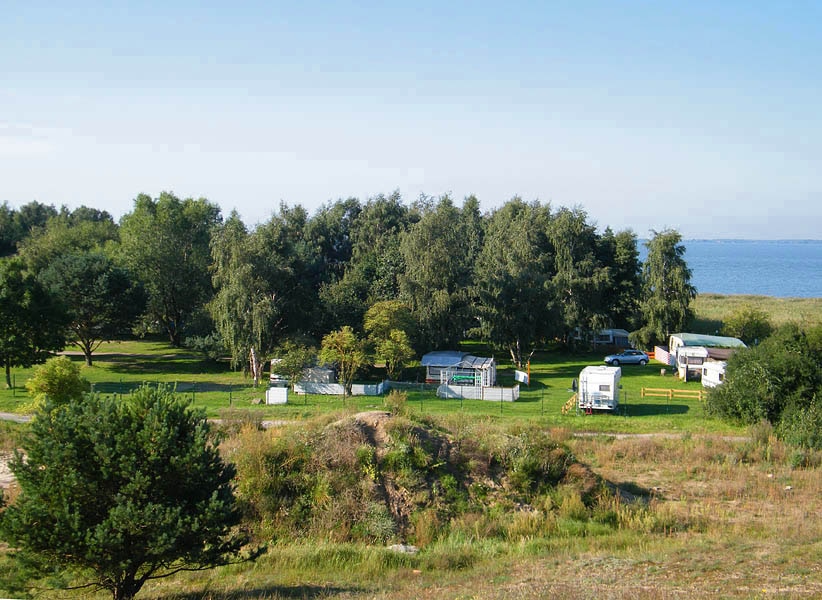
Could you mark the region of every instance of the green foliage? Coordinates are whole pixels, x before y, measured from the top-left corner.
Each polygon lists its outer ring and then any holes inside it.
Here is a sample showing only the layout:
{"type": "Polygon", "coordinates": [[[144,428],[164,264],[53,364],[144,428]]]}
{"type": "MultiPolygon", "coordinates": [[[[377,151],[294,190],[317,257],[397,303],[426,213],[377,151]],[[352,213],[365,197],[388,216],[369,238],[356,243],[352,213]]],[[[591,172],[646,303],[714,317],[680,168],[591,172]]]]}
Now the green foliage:
{"type": "Polygon", "coordinates": [[[360,368],[366,364],[368,357],[364,342],[358,338],[351,327],[345,325],[344,327],[323,337],[319,357],[320,361],[325,364],[335,366],[339,381],[343,385],[345,394],[350,396],[353,380],[360,368]]]}
{"type": "Polygon", "coordinates": [[[711,390],[708,397],[708,408],[714,414],[744,423],[751,424],[764,420],[776,427],[779,434],[794,443],[816,447],[820,442],[822,427],[817,399],[822,388],[822,363],[820,359],[819,326],[805,332],[794,326],[784,326],[758,346],[738,351],[729,359],[724,383],[711,390]]]}
{"type": "Polygon", "coordinates": [[[404,367],[415,355],[414,351],[405,332],[398,329],[393,329],[389,334],[387,338],[376,341],[375,348],[375,356],[383,361],[385,365],[387,377],[391,380],[399,380],[404,367]]]}
{"type": "Polygon", "coordinates": [[[639,331],[634,332],[633,339],[638,345],[648,348],[657,343],[666,342],[670,334],[683,330],[693,317],[693,312],[690,306],[691,301],[696,297],[696,290],[691,284],[691,271],[684,260],[685,248],[681,243],[681,236],[677,231],[668,229],[661,232],[653,231],[654,237],[646,243],[648,254],[643,270],[643,292],[641,306],[643,325],[639,331]]]}
{"type": "Polygon", "coordinates": [[[69,214],[64,208],[60,214],[50,217],[44,225],[36,227],[20,244],[19,253],[33,271],[39,273],[60,257],[72,254],[101,253],[111,244],[119,240],[119,228],[107,212],[81,206],[69,214]]]}
{"type": "Polygon", "coordinates": [[[205,335],[195,336],[190,336],[184,339],[183,344],[184,347],[199,353],[208,359],[215,362],[222,358],[226,355],[227,350],[221,336],[216,332],[205,335]]]}
{"type": "Polygon", "coordinates": [[[42,407],[49,401],[56,405],[64,405],[73,401],[78,402],[82,400],[84,395],[89,389],[89,382],[81,376],[80,367],[65,356],[57,356],[49,359],[43,364],[36,367],[31,378],[26,381],[26,389],[33,398],[35,407],[42,407]]]}
{"type": "Polygon", "coordinates": [[[139,280],[145,288],[148,297],[146,323],[159,325],[174,346],[180,347],[185,329],[191,316],[209,301],[213,294],[209,271],[211,264],[209,247],[212,230],[221,220],[219,207],[205,199],[180,199],[168,192],[164,192],[155,200],[143,193],[135,199],[133,211],[122,218],[120,229],[121,244],[119,250],[119,258],[139,280]]]}
{"type": "Polygon", "coordinates": [[[276,373],[285,377],[291,384],[292,389],[299,380],[304,370],[311,367],[316,363],[318,354],[316,348],[299,343],[288,339],[280,348],[278,355],[279,360],[276,364],[276,373]]]}
{"type": "Polygon", "coordinates": [[[621,231],[615,234],[607,226],[600,241],[600,253],[602,262],[609,268],[610,288],[604,298],[607,313],[612,326],[626,329],[630,331],[635,330],[640,318],[639,311],[642,284],[640,260],[636,234],[629,230],[621,231]]]}
{"type": "Polygon", "coordinates": [[[406,363],[414,357],[414,353],[410,340],[409,332],[414,331],[414,323],[410,310],[406,304],[396,300],[388,300],[375,303],[369,308],[364,317],[364,328],[373,347],[376,359],[384,362],[388,378],[395,381],[400,377],[402,370],[406,363]]]}
{"type": "Polygon", "coordinates": [[[461,210],[454,205],[449,196],[443,196],[435,204],[432,199],[423,198],[416,204],[422,216],[402,237],[400,248],[406,269],[399,277],[401,299],[407,301],[418,324],[417,351],[423,352],[437,348],[452,348],[458,346],[464,330],[470,325],[471,313],[469,289],[473,281],[473,266],[480,248],[481,230],[475,216],[477,207],[470,203],[461,210]]]}
{"type": "Polygon", "coordinates": [[[278,214],[249,234],[236,212],[215,233],[211,248],[213,263],[213,283],[217,292],[208,307],[218,330],[230,351],[234,368],[242,364],[252,356],[256,356],[256,362],[252,360],[250,372],[256,381],[260,380],[263,363],[272,357],[275,350],[287,337],[310,329],[312,306],[316,303],[313,288],[318,266],[314,250],[303,237],[307,216],[302,208],[291,209],[282,204],[278,214]]]}
{"type": "Polygon", "coordinates": [[[612,284],[609,270],[598,259],[599,241],[595,227],[587,222],[587,214],[581,209],[561,208],[552,218],[548,232],[555,254],[555,270],[550,284],[561,319],[563,336],[566,341],[571,341],[570,333],[577,329],[587,332],[597,330],[609,324],[609,318],[606,312],[606,296],[611,292],[612,284]]]}
{"type": "Polygon", "coordinates": [[[574,460],[573,456],[564,448],[543,431],[538,429],[525,429],[509,440],[504,454],[501,458],[513,485],[520,493],[527,494],[545,493],[558,484],[566,474],[568,467],[574,460]]]}
{"type": "Polygon", "coordinates": [[[822,450],[822,403],[819,398],[819,391],[808,402],[794,401],[787,405],[782,414],[776,431],[779,438],[790,445],[803,448],[822,450]]]}
{"type": "Polygon", "coordinates": [[[536,203],[528,204],[515,197],[491,215],[485,234],[485,241],[476,266],[473,292],[476,296],[482,334],[496,347],[508,351],[515,365],[522,369],[539,343],[543,343],[551,334],[559,331],[551,317],[553,302],[548,283],[554,269],[550,244],[547,233],[550,216],[548,209],[536,203]]]}
{"type": "Polygon", "coordinates": [[[363,327],[369,338],[374,341],[388,339],[392,331],[401,330],[409,336],[414,332],[414,321],[410,309],[407,304],[397,300],[385,300],[374,303],[366,312],[363,321],[363,327]]]}
{"type": "Polygon", "coordinates": [[[756,344],[771,335],[773,328],[767,313],[750,305],[746,304],[736,308],[730,316],[726,318],[722,329],[723,335],[739,338],[748,345],[756,344]]]}
{"type": "Polygon", "coordinates": [[[68,254],[56,257],[41,274],[40,279],[66,307],[69,319],[68,337],[82,348],[88,366],[92,366],[92,353],[101,343],[129,333],[132,325],[145,306],[145,296],[142,289],[126,270],[118,267],[108,258],[101,254],[86,253],[82,254],[68,254]]]}
{"type": "Polygon", "coordinates": [[[3,512],[0,524],[2,536],[24,560],[35,560],[44,568],[72,569],[88,582],[110,591],[115,599],[132,598],[148,580],[164,577],[178,571],[210,568],[230,561],[244,544],[244,537],[231,532],[241,516],[234,506],[233,469],[222,461],[204,414],[192,410],[165,388],[142,387],[125,401],[94,397],[56,409],[49,403],[33,422],[30,434],[12,464],[21,492],[16,501],[3,512]]]}
{"type": "Polygon", "coordinates": [[[5,369],[6,386],[11,387],[10,369],[17,366],[26,367],[45,361],[49,357],[51,352],[62,350],[65,344],[64,329],[67,319],[63,306],[58,301],[32,274],[25,270],[23,263],[18,259],[1,259],[0,264],[0,361],[5,369]]]}

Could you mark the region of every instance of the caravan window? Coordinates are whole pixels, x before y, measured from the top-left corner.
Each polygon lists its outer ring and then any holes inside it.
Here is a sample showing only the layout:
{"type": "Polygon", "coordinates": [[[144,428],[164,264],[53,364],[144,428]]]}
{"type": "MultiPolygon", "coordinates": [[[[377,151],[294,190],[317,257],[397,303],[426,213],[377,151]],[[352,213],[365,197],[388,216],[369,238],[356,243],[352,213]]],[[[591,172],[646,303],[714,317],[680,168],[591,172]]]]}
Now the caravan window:
{"type": "Polygon", "coordinates": [[[609,384],[601,384],[599,387],[599,391],[602,392],[609,392],[610,390],[611,389],[609,384]]]}

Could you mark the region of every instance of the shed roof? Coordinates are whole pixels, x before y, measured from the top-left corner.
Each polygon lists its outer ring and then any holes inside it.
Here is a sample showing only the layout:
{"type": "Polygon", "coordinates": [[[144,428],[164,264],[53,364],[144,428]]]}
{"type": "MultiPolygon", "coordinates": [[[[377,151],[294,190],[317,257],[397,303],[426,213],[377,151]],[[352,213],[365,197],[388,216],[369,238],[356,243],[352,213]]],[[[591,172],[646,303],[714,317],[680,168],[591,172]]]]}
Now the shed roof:
{"type": "Polygon", "coordinates": [[[469,369],[481,369],[490,368],[494,363],[494,359],[485,357],[476,357],[460,351],[434,351],[426,354],[421,358],[420,365],[427,367],[455,367],[469,369]]]}
{"type": "Polygon", "coordinates": [[[494,359],[486,357],[479,357],[467,355],[460,362],[457,366],[461,368],[474,369],[487,369],[494,365],[494,359]]]}
{"type": "Polygon", "coordinates": [[[426,367],[432,366],[435,367],[449,367],[458,365],[468,354],[460,351],[432,351],[422,356],[420,364],[426,367]]]}
{"type": "Polygon", "coordinates": [[[670,336],[680,338],[685,346],[691,346],[716,347],[727,348],[736,348],[747,347],[740,339],[732,337],[687,333],[675,333],[670,336]]]}

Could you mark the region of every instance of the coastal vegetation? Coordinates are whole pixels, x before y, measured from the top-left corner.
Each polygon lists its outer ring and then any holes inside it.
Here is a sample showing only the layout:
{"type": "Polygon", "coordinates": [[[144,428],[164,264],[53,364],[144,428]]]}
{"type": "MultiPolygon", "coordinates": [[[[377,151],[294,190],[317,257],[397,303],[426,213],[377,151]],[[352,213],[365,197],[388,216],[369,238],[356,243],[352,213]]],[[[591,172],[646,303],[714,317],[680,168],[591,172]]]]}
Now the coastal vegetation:
{"type": "MultiPolygon", "coordinates": [[[[643,265],[633,231],[597,231],[585,212],[515,199],[483,216],[474,197],[459,207],[447,196],[403,204],[398,196],[332,202],[314,214],[283,204],[267,223],[248,229],[234,213],[224,222],[215,204],[164,193],[156,200],[142,194],[119,224],[96,209],[59,210],[37,203],[0,211],[4,324],[0,339],[8,389],[0,391],[0,410],[21,414],[38,407],[35,423],[4,426],[0,448],[25,451],[11,461],[19,482],[6,484],[3,534],[17,550],[29,544],[53,557],[51,573],[27,571],[0,552],[0,594],[25,594],[28,586],[73,588],[91,580],[125,598],[141,586],[118,592],[107,583],[118,576],[89,577],[102,562],[72,562],[74,549],[104,541],[118,569],[130,563],[119,532],[89,540],[95,510],[106,497],[135,532],[142,501],[179,482],[186,501],[198,495],[173,468],[187,457],[204,456],[216,475],[215,504],[201,509],[216,521],[190,523],[208,538],[202,555],[183,567],[169,527],[159,536],[172,553],[152,557],[143,572],[173,575],[169,583],[140,581],[154,597],[409,597],[430,596],[533,597],[659,597],[670,595],[748,597],[753,593],[818,594],[819,524],[803,522],[820,510],[819,302],[786,305],[781,299],[700,297],[693,288],[680,235],[674,231],[654,232],[643,265]],[[587,415],[573,409],[574,382],[583,366],[603,360],[591,336],[602,327],[625,327],[647,349],[679,330],[739,334],[755,345],[730,359],[726,384],[702,398],[700,383],[677,380],[663,367],[623,365],[621,406],[615,414],[587,415]],[[499,383],[513,386],[515,367],[531,374],[516,403],[439,399],[433,394],[414,358],[443,346],[497,357],[499,383]],[[281,358],[279,374],[296,374],[316,358],[340,366],[345,392],[339,397],[295,394],[282,406],[264,405],[265,377],[271,358],[281,358]],[[255,564],[235,564],[192,577],[184,570],[218,564],[213,548],[240,549],[219,541],[234,525],[269,549],[255,564]],[[137,464],[184,431],[196,430],[197,448],[170,445],[153,472],[111,483],[108,464],[137,464]],[[125,419],[157,394],[169,413],[192,417],[149,434],[139,433],[149,419],[125,419]],[[398,389],[383,397],[349,396],[353,380],[399,379],[398,389]],[[54,526],[27,533],[22,513],[43,517],[42,500],[61,509],[54,526]],[[84,432],[90,432],[107,458],[99,471],[82,467],[84,432]],[[98,473],[101,493],[75,493],[85,476],[98,473]],[[68,422],[72,443],[54,445],[56,432],[68,422]],[[646,388],[673,390],[665,397],[645,396],[646,388]]],[[[137,536],[134,551],[158,540],[137,536]]]]}

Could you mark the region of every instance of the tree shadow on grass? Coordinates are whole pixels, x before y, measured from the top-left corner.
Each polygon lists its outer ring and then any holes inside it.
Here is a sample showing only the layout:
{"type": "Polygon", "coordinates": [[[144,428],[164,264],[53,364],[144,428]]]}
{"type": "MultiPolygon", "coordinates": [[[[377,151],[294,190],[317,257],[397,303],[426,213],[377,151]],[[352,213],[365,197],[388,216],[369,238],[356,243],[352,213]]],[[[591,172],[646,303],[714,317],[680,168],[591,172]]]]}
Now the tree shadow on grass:
{"type": "MultiPolygon", "coordinates": [[[[148,381],[142,382],[136,381],[134,382],[94,382],[92,391],[95,393],[106,394],[127,394],[145,385],[156,386],[161,385],[165,385],[178,393],[191,393],[220,392],[224,393],[239,392],[252,387],[251,384],[246,385],[232,384],[224,384],[209,382],[186,382],[182,381],[174,382],[154,382],[148,381]]],[[[266,388],[262,387],[258,390],[264,395],[266,388]]]]}
{"type": "Polygon", "coordinates": [[[296,586],[272,586],[233,591],[213,591],[169,594],[157,596],[157,600],[242,600],[254,598],[283,599],[304,599],[327,598],[343,594],[354,594],[366,592],[365,588],[357,587],[323,586],[315,585],[298,585],[296,586]]]}
{"type": "Polygon", "coordinates": [[[175,373],[222,374],[230,372],[225,363],[205,360],[201,356],[181,354],[158,355],[108,354],[107,355],[93,356],[94,364],[103,368],[107,367],[120,373],[150,375],[165,375],[175,373]]]}
{"type": "Polygon", "coordinates": [[[688,413],[691,407],[683,404],[659,404],[637,403],[623,403],[618,408],[618,414],[622,415],[623,413],[627,416],[646,416],[663,415],[667,414],[672,415],[679,415],[688,413]]]}

